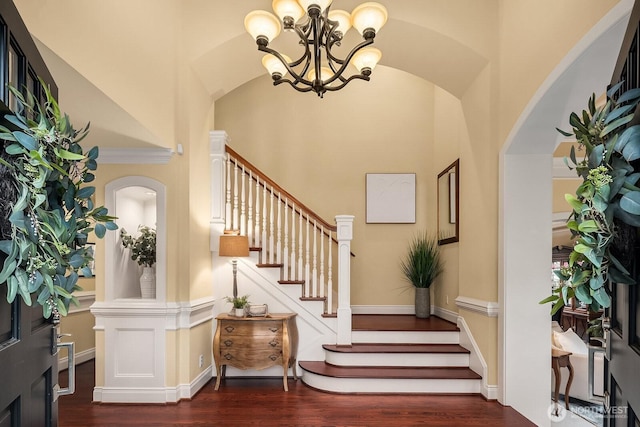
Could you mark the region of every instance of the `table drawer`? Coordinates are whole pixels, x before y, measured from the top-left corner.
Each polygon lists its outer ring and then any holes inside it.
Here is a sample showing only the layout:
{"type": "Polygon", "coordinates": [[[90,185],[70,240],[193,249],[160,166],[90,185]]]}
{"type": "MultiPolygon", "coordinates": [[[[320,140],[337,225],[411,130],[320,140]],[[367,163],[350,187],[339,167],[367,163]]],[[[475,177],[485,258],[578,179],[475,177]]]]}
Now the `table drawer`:
{"type": "Polygon", "coordinates": [[[221,349],[221,356],[220,358],[221,364],[225,364],[233,366],[240,369],[245,369],[250,367],[254,369],[264,369],[264,368],[276,365],[282,365],[283,361],[282,355],[282,351],[265,349],[235,348],[229,349],[221,349]]]}
{"type": "Polygon", "coordinates": [[[243,335],[229,335],[221,338],[220,345],[221,350],[233,348],[248,348],[257,349],[278,350],[282,350],[282,339],[278,336],[258,336],[254,337],[243,335]]]}
{"type": "Polygon", "coordinates": [[[234,335],[253,336],[260,336],[264,335],[271,336],[276,336],[282,333],[283,326],[281,321],[258,322],[238,321],[227,321],[221,321],[221,335],[224,336],[234,335]]]}

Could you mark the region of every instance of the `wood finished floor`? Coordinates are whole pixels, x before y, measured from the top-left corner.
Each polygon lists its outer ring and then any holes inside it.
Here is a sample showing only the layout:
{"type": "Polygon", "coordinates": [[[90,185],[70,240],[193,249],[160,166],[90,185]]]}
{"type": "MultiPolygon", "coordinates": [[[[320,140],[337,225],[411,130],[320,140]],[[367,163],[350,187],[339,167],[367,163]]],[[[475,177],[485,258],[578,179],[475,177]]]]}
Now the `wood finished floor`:
{"type": "MultiPolygon", "coordinates": [[[[405,426],[480,426],[484,427],[503,426],[513,427],[534,425],[510,407],[504,407],[495,401],[489,402],[478,396],[390,395],[340,395],[321,392],[307,387],[300,381],[289,380],[289,392],[282,391],[282,378],[266,379],[226,379],[217,392],[213,390],[213,382],[209,382],[192,400],[168,405],[95,404],[91,402],[94,382],[94,363],[90,361],[78,366],[76,370],[76,391],[74,395],[59,397],[59,426],[103,427],[114,426],[223,426],[227,427],[248,426],[356,426],[360,427],[405,426]]],[[[61,384],[66,384],[66,371],[60,374],[61,384]]]]}

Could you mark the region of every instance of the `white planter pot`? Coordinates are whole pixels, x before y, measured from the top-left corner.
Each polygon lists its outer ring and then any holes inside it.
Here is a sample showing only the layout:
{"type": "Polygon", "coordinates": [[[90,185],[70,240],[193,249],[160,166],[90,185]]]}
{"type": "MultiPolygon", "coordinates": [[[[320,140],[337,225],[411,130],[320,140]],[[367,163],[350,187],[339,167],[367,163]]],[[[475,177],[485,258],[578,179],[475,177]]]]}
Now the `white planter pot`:
{"type": "Polygon", "coordinates": [[[140,278],[141,297],[144,299],[155,299],[155,287],[156,282],[155,271],[153,267],[143,267],[143,272],[140,278]]]}
{"type": "Polygon", "coordinates": [[[245,313],[245,312],[244,308],[235,308],[234,311],[236,317],[244,317],[245,313]]]}

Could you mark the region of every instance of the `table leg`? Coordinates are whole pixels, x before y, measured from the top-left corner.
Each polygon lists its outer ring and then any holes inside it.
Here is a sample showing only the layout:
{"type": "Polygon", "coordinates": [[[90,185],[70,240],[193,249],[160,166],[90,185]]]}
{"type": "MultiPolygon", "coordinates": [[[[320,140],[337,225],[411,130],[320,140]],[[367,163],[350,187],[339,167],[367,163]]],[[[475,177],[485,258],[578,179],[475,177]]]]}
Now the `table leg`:
{"type": "Polygon", "coordinates": [[[288,392],[288,364],[286,361],[283,365],[283,379],[284,391],[288,392]]]}
{"type": "Polygon", "coordinates": [[[569,371],[569,375],[565,391],[565,405],[566,409],[569,409],[569,398],[570,388],[572,383],[574,372],[571,362],[569,357],[567,357],[567,367],[569,371]]]}
{"type": "Polygon", "coordinates": [[[552,367],[554,372],[555,382],[554,401],[557,405],[559,397],[559,392],[561,380],[561,372],[559,368],[559,364],[558,360],[554,358],[552,361],[552,367]]]}

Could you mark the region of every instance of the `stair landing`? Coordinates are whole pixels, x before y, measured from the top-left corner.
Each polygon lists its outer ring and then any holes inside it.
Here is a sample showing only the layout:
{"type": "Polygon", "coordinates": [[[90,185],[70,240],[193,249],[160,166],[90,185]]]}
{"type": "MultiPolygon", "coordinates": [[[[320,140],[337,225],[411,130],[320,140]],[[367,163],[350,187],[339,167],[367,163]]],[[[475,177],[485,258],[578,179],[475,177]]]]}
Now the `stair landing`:
{"type": "Polygon", "coordinates": [[[459,344],[459,330],[455,324],[434,316],[427,319],[419,319],[412,315],[352,315],[353,342],[353,346],[324,345],[325,361],[301,361],[299,365],[303,371],[302,381],[317,389],[339,393],[416,393],[459,394],[480,393],[482,377],[469,368],[469,351],[459,344]]]}

